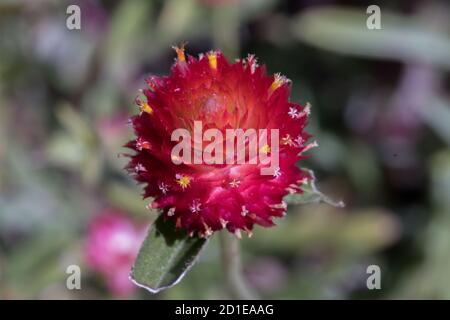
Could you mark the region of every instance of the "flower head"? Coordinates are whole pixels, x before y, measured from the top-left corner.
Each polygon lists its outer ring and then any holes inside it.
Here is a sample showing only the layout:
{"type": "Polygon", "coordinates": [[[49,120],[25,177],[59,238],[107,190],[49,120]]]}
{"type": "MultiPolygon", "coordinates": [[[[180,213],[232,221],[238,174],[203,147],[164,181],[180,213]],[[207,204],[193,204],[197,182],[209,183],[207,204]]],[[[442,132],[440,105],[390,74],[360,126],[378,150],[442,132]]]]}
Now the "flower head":
{"type": "Polygon", "coordinates": [[[90,223],[84,250],[87,264],[93,269],[105,277],[109,289],[115,296],[126,296],[130,294],[135,290],[135,286],[129,281],[129,272],[141,244],[145,236],[145,229],[133,223],[129,218],[122,214],[114,211],[108,210],[95,217],[90,223]]]}
{"type": "Polygon", "coordinates": [[[286,208],[282,200],[288,192],[302,192],[299,184],[310,176],[295,165],[303,157],[302,153],[310,147],[306,142],[310,136],[304,131],[309,113],[309,108],[289,101],[290,81],[279,74],[267,75],[264,66],[258,65],[253,55],[230,64],[220,51],[211,51],[196,58],[185,54],[184,47],[176,47],[177,58],[168,76],[160,77],[152,76],[147,79],[147,87],[142,90],[143,96],[137,100],[138,112],[131,120],[137,138],[126,145],[135,151],[127,167],[137,181],[145,184],[144,198],[153,198],[152,207],[161,209],[168,220],[172,218],[177,227],[185,229],[188,233],[202,237],[224,228],[238,235],[242,229],[250,234],[255,224],[267,227],[273,225],[273,218],[284,216],[286,208]],[[262,174],[262,169],[272,164],[260,160],[276,154],[278,162],[271,174],[262,174]],[[228,130],[238,130],[256,135],[246,134],[240,144],[237,137],[228,135],[228,130]],[[178,140],[184,134],[183,141],[190,143],[178,153],[173,152],[178,140]],[[239,156],[227,153],[231,146],[245,153],[240,163],[239,156]],[[261,134],[264,130],[278,133],[264,139],[261,134]],[[196,138],[199,128],[203,134],[200,142],[196,138]],[[177,129],[182,129],[183,134],[173,137],[177,129]],[[250,151],[256,144],[256,156],[250,151]],[[212,139],[211,132],[217,132],[212,139]],[[186,157],[194,161],[185,161],[186,157]]]}

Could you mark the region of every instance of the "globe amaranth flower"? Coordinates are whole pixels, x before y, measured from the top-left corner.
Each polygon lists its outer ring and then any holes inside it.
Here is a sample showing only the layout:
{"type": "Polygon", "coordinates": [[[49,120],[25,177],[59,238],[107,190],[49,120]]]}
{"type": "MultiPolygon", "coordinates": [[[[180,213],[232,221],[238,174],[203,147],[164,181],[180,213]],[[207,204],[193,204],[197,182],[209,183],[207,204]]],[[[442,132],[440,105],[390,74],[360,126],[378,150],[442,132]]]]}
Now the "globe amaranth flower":
{"type": "MultiPolygon", "coordinates": [[[[195,57],[186,55],[183,47],[175,49],[178,56],[168,76],[152,76],[147,79],[147,86],[136,101],[141,112],[130,119],[137,137],[126,145],[135,151],[127,167],[137,181],[145,184],[144,198],[153,197],[152,207],[161,209],[167,219],[173,219],[177,228],[182,228],[192,236],[206,237],[218,230],[225,228],[240,237],[242,229],[250,235],[255,224],[267,227],[274,225],[273,218],[285,216],[286,204],[282,201],[285,194],[302,192],[301,185],[310,179],[309,174],[295,166],[303,157],[302,153],[316,144],[307,142],[309,136],[304,130],[310,110],[309,104],[303,106],[289,101],[290,81],[279,74],[267,75],[264,66],[258,65],[253,55],[230,64],[220,51],[212,51],[195,57]],[[267,163],[204,163],[180,163],[172,151],[178,141],[173,141],[172,133],[181,127],[194,136],[195,127],[200,122],[204,131],[216,128],[225,136],[228,129],[256,130],[278,130],[277,150],[278,164],[272,175],[261,175],[261,169],[267,163]]],[[[193,143],[192,154],[206,155],[209,142],[204,141],[200,145],[193,143]]],[[[259,146],[259,154],[271,155],[274,141],[268,138],[266,144],[259,146]]],[[[247,138],[242,146],[248,153],[251,143],[247,138]]],[[[221,147],[226,148],[226,140],[221,147]]]]}
{"type": "Polygon", "coordinates": [[[133,293],[136,288],[129,280],[129,271],[137,254],[145,235],[146,228],[138,225],[125,215],[114,210],[105,210],[91,220],[89,225],[88,234],[85,242],[84,253],[87,264],[94,270],[98,272],[105,278],[107,287],[112,294],[119,297],[124,297],[133,293]]]}

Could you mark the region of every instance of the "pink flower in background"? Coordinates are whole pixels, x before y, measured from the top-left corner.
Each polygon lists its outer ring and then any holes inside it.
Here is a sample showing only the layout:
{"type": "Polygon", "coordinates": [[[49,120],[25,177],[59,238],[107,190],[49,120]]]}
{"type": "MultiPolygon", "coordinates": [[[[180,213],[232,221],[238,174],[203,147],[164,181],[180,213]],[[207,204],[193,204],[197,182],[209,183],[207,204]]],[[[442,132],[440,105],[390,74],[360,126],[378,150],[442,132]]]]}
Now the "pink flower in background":
{"type": "Polygon", "coordinates": [[[87,264],[93,269],[100,273],[106,280],[107,286],[113,295],[123,297],[132,294],[136,288],[129,279],[129,274],[134,260],[144,239],[146,228],[137,225],[126,216],[115,211],[106,211],[93,218],[90,223],[85,248],[85,253],[87,264]]]}
{"type": "MultiPolygon", "coordinates": [[[[123,144],[123,140],[128,134],[128,129],[127,125],[128,117],[126,114],[119,113],[108,117],[102,117],[96,124],[98,137],[100,138],[101,142],[105,147],[110,149],[115,150],[123,144]]],[[[111,151],[112,154],[115,151],[111,151]]]]}

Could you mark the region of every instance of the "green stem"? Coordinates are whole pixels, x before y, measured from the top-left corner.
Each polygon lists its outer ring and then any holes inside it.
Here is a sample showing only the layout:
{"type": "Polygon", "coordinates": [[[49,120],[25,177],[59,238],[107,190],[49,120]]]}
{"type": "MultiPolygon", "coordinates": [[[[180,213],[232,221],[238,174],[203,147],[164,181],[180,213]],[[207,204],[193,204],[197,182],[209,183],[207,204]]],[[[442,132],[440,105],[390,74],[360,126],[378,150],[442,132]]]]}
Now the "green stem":
{"type": "Polygon", "coordinates": [[[244,276],[243,278],[240,251],[240,244],[238,239],[226,231],[223,231],[219,233],[220,238],[221,252],[222,264],[227,288],[232,299],[238,299],[246,300],[250,299],[255,299],[256,297],[253,291],[248,288],[244,276]]]}

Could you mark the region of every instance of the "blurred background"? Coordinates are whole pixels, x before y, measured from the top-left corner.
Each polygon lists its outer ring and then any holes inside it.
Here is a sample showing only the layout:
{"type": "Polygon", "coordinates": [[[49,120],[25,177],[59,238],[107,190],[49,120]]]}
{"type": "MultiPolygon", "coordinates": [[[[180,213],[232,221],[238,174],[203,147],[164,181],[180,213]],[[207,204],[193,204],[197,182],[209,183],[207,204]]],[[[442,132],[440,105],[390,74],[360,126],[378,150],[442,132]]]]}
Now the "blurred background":
{"type": "Polygon", "coordinates": [[[141,190],[122,169],[127,160],[119,155],[126,150],[121,147],[133,136],[126,118],[138,111],[133,101],[148,75],[167,74],[175,56],[171,46],[188,40],[187,53],[194,55],[220,47],[231,60],[254,52],[270,73],[281,72],[293,81],[292,100],[301,103],[312,102],[312,117],[308,130],[321,145],[310,151],[311,158],[301,165],[315,170],[320,189],[332,198],[347,203],[344,209],[322,204],[289,207],[288,216],[271,229],[256,228],[253,238],[242,240],[244,272],[251,286],[264,298],[287,299],[413,298],[450,299],[450,99],[450,12],[448,1],[282,0],[144,0],[112,1],[0,0],[0,299],[78,299],[83,298],[198,299],[229,298],[224,288],[218,241],[213,239],[195,266],[180,284],[155,296],[129,285],[127,275],[145,230],[157,215],[144,207],[149,203],[140,198],[141,190]],[[68,30],[66,9],[71,3],[81,7],[81,30],[68,30]],[[366,9],[371,3],[381,7],[381,30],[368,30],[366,9]],[[373,264],[381,267],[381,290],[368,290],[366,267],[373,264]],[[80,265],[82,290],[67,290],[68,265],[80,265]]]}

